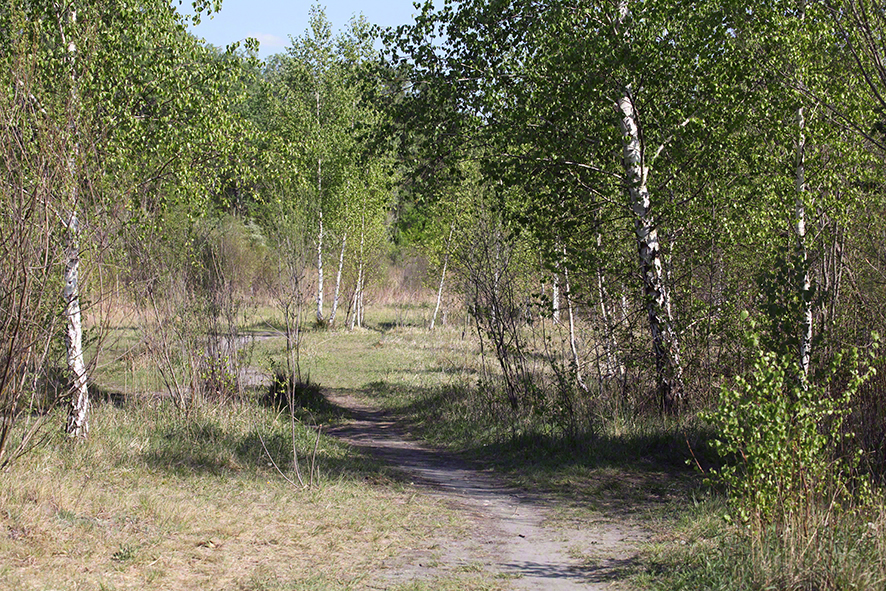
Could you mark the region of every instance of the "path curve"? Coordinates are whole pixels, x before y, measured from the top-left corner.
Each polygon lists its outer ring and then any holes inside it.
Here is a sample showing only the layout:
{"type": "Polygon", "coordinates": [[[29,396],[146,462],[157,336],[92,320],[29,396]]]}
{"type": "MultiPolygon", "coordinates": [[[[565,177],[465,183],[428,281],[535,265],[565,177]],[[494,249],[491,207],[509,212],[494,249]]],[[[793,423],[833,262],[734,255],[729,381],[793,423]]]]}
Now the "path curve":
{"type": "Polygon", "coordinates": [[[419,551],[392,569],[391,578],[405,582],[435,575],[431,570],[442,565],[451,571],[481,567],[499,575],[514,590],[590,591],[614,588],[636,561],[637,544],[649,538],[648,533],[635,525],[615,522],[603,516],[579,528],[546,526],[547,510],[544,499],[535,498],[508,487],[490,472],[446,452],[428,447],[408,438],[390,413],[367,405],[345,391],[328,390],[325,394],[329,401],[348,412],[351,418],[347,423],[326,429],[326,433],[339,438],[408,475],[416,486],[451,503],[470,520],[476,535],[472,540],[441,540],[435,551],[419,551]]]}

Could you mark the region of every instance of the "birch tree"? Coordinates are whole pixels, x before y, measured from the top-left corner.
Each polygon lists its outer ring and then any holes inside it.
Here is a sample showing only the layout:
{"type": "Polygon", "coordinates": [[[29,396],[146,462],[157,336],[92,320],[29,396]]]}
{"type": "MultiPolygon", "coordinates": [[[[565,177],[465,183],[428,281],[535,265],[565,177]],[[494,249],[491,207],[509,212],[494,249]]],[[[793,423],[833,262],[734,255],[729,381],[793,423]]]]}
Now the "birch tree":
{"type": "Polygon", "coordinates": [[[112,213],[122,219],[148,186],[158,187],[187,167],[189,179],[179,184],[179,195],[198,186],[205,190],[218,176],[206,175],[206,184],[195,172],[209,161],[205,147],[210,143],[215,154],[226,153],[227,113],[212,109],[219,104],[216,84],[225,77],[226,66],[205,61],[199,64],[181,58],[198,59],[206,54],[185,31],[183,17],[167,7],[139,3],[117,7],[91,2],[62,6],[55,3],[30,2],[12,5],[0,13],[3,29],[0,39],[4,52],[13,47],[11,33],[35,30],[34,62],[42,77],[55,77],[57,88],[36,87],[31,100],[43,106],[32,112],[60,129],[66,148],[63,156],[53,152],[53,158],[63,158],[66,173],[58,191],[66,196],[56,213],[65,230],[63,281],[66,356],[72,390],[70,411],[65,430],[73,436],[85,436],[89,428],[88,366],[83,349],[83,315],[81,297],[87,284],[82,264],[85,255],[97,265],[114,230],[112,213]],[[192,126],[182,127],[179,118],[188,118],[192,126]],[[63,96],[63,108],[58,108],[58,96],[63,96]]]}
{"type": "Polygon", "coordinates": [[[825,298],[835,298],[839,292],[838,277],[843,264],[825,253],[841,249],[839,228],[849,222],[847,214],[859,201],[859,184],[848,180],[867,167],[861,143],[851,138],[866,109],[856,98],[857,78],[845,67],[851,60],[822,2],[791,1],[761,5],[736,21],[735,34],[741,41],[737,49],[743,60],[757,62],[756,89],[747,104],[748,130],[741,152],[745,158],[750,153],[755,173],[749,183],[755,198],[751,223],[758,235],[750,238],[771,262],[758,276],[762,302],[760,308],[767,328],[766,347],[796,359],[799,381],[807,382],[812,367],[826,356],[824,348],[820,357],[815,351],[829,340],[833,342],[833,305],[824,307],[825,298]],[[829,52],[819,51],[823,47],[831,47],[829,52]]]}
{"type": "Polygon", "coordinates": [[[87,416],[89,405],[89,395],[83,349],[83,331],[80,304],[79,274],[80,270],[80,223],[77,212],[80,208],[78,186],[81,181],[79,169],[80,147],[78,113],[80,109],[80,97],[77,85],[77,43],[73,36],[73,30],[77,25],[77,7],[70,6],[57,15],[62,46],[66,48],[67,54],[66,64],[70,80],[69,93],[70,114],[67,128],[69,152],[67,156],[67,211],[62,214],[67,237],[65,249],[64,290],[65,309],[67,362],[72,384],[72,398],[66,430],[69,435],[75,437],[85,436],[88,432],[87,416]]]}
{"type": "Polygon", "coordinates": [[[318,323],[329,324],[338,308],[337,299],[328,317],[324,310],[325,250],[330,238],[330,229],[337,230],[339,262],[336,281],[336,294],[341,292],[341,274],[348,242],[348,220],[353,219],[350,213],[355,210],[350,200],[352,196],[348,188],[357,172],[358,152],[356,126],[364,124],[366,112],[359,95],[358,77],[363,63],[373,55],[370,27],[362,17],[354,19],[343,33],[333,37],[332,27],[320,5],[314,5],[310,13],[310,30],[300,37],[292,39],[285,65],[284,81],[287,95],[286,107],[291,122],[290,133],[302,136],[302,170],[312,172],[305,174],[307,194],[313,202],[317,222],[316,245],[317,286],[316,299],[316,317],[318,323]]]}
{"type": "Polygon", "coordinates": [[[563,256],[553,237],[561,237],[570,252],[582,257],[570,261],[572,292],[596,293],[588,284],[575,288],[578,277],[597,277],[599,269],[594,251],[597,234],[617,235],[623,253],[632,248],[640,255],[639,283],[633,284],[646,311],[659,400],[664,408],[674,407],[682,396],[682,373],[677,326],[666,285],[665,263],[668,246],[662,243],[662,227],[681,223],[674,206],[704,194],[722,180],[711,171],[723,161],[705,143],[729,131],[730,108],[722,100],[743,68],[732,70],[730,13],[719,4],[702,2],[688,8],[665,2],[627,4],[546,2],[541,3],[514,1],[491,4],[475,1],[424,12],[412,29],[401,29],[396,53],[407,53],[414,61],[414,77],[423,84],[417,94],[441,103],[453,102],[465,116],[476,116],[477,127],[458,137],[485,146],[484,173],[506,185],[521,185],[532,198],[516,213],[519,220],[534,222],[538,237],[548,237],[546,251],[552,261],[563,256]],[[614,225],[628,215],[633,221],[631,229],[614,225]],[[435,45],[435,34],[446,40],[435,45]]]}

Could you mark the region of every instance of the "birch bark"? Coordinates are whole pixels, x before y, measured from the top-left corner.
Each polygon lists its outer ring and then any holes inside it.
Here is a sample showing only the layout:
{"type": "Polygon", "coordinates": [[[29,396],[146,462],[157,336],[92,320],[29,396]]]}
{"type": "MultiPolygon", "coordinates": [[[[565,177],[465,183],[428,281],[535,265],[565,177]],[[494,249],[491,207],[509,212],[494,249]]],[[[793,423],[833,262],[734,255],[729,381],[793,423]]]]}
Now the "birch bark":
{"type": "Polygon", "coordinates": [[[575,327],[573,305],[571,297],[571,289],[568,268],[564,268],[565,296],[566,300],[569,326],[569,338],[576,378],[577,383],[582,390],[587,393],[589,389],[582,376],[579,352],[578,351],[575,327]]]}
{"type": "MultiPolygon", "coordinates": [[[[801,316],[801,328],[799,358],[801,370],[801,381],[805,385],[810,365],[813,333],[813,313],[811,291],[811,282],[809,270],[806,240],[806,214],[805,197],[807,191],[805,169],[806,135],[804,109],[801,105],[797,110],[796,118],[797,128],[795,171],[795,189],[796,195],[795,208],[798,257],[802,272],[800,291],[802,305],[801,316]]],[[[805,20],[805,0],[800,0],[799,7],[799,17],[801,21],[805,20]]]]}
{"type": "Polygon", "coordinates": [[[323,242],[324,234],[322,189],[321,166],[322,160],[318,158],[317,180],[318,190],[318,197],[320,202],[319,215],[319,224],[317,250],[318,283],[317,286],[317,302],[316,317],[318,322],[322,324],[324,322],[323,305],[323,292],[324,282],[323,259],[323,242]]]}
{"type": "Polygon", "coordinates": [[[806,192],[805,171],[805,149],[806,145],[804,108],[800,107],[797,111],[797,117],[798,135],[796,147],[795,179],[796,201],[795,210],[798,257],[802,274],[800,292],[802,305],[801,316],[801,328],[799,356],[801,371],[801,379],[805,383],[808,374],[811,357],[813,332],[813,313],[811,293],[811,280],[809,270],[806,242],[806,210],[804,197],[806,192]]]}
{"type": "Polygon", "coordinates": [[[362,261],[359,263],[357,280],[352,298],[347,322],[348,330],[353,330],[355,326],[359,326],[358,321],[358,309],[360,294],[360,288],[362,280],[363,270],[363,265],[362,261]]]}
{"type": "Polygon", "coordinates": [[[347,235],[346,231],[343,236],[338,265],[336,279],[336,283],[332,308],[329,319],[329,325],[333,326],[336,318],[339,302],[345,251],[346,251],[347,235]]]}
{"type": "Polygon", "coordinates": [[[364,256],[365,238],[365,213],[366,201],[364,196],[364,210],[361,216],[361,226],[358,267],[358,274],[352,301],[351,309],[354,313],[350,316],[348,329],[352,331],[355,326],[360,327],[363,322],[362,310],[363,302],[363,287],[365,274],[364,270],[365,264],[364,256]]]}
{"type": "MultiPolygon", "coordinates": [[[[624,179],[628,196],[629,206],[635,218],[635,232],[640,260],[644,296],[656,367],[658,392],[662,410],[673,411],[683,397],[682,369],[677,336],[673,329],[669,295],[664,280],[659,238],[655,219],[653,215],[647,180],[649,170],[645,161],[645,149],[632,89],[629,84],[624,87],[622,96],[617,100],[617,108],[620,118],[620,128],[623,140],[623,155],[624,179]]],[[[618,6],[618,26],[624,25],[629,15],[628,0],[620,0],[618,6]]],[[[625,43],[630,44],[631,40],[628,31],[622,31],[625,43]]]]}
{"type": "MultiPolygon", "coordinates": [[[[65,431],[72,437],[85,437],[88,433],[89,396],[82,341],[82,317],[79,299],[80,241],[80,221],[78,217],[79,202],[78,181],[80,172],[78,160],[80,151],[78,122],[79,98],[77,90],[77,47],[75,41],[68,40],[63,24],[61,28],[62,43],[67,46],[67,55],[71,86],[68,131],[71,146],[67,161],[68,214],[65,222],[66,232],[64,282],[63,294],[65,305],[67,364],[70,375],[72,397],[65,431]]],[[[59,20],[60,23],[68,22],[72,26],[76,25],[77,9],[71,8],[69,14],[59,20]]]]}
{"type": "Polygon", "coordinates": [[[659,397],[664,410],[673,410],[683,397],[682,369],[677,336],[673,330],[669,296],[664,282],[660,246],[656,224],[652,211],[650,195],[647,184],[648,168],[644,166],[644,153],[639,124],[631,90],[629,85],[617,103],[620,116],[620,127],[623,138],[623,160],[629,205],[635,219],[635,232],[640,260],[644,294],[656,366],[659,397]]]}
{"type": "MultiPolygon", "coordinates": [[[[324,227],[323,222],[323,206],[322,179],[322,157],[318,157],[317,162],[317,188],[319,204],[319,222],[317,256],[318,275],[317,294],[317,306],[316,315],[318,323],[324,323],[323,304],[324,299],[323,248],[324,227]]],[[[321,117],[321,112],[320,94],[319,89],[315,91],[316,106],[317,132],[320,135],[321,117]]]]}
{"type": "Polygon", "coordinates": [[[451,243],[455,227],[455,223],[450,226],[450,231],[447,240],[445,257],[438,289],[435,308],[431,320],[429,328],[430,330],[434,330],[437,316],[441,306],[444,283],[448,265],[448,262],[451,250],[451,243]]]}

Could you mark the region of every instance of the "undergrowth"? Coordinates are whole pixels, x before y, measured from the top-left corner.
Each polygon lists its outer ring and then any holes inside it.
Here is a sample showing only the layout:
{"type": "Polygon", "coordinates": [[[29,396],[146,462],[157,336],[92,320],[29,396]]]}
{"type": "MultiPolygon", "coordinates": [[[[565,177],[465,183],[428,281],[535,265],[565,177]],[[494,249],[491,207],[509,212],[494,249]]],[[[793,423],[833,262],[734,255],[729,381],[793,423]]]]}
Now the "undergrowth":
{"type": "MultiPolygon", "coordinates": [[[[333,439],[321,435],[316,458],[319,475],[310,489],[291,486],[272,466],[268,454],[285,470],[291,460],[291,424],[273,410],[248,402],[205,406],[185,417],[170,401],[132,398],[94,406],[94,428],[87,440],[76,442],[58,435],[0,475],[0,588],[9,589],[305,589],[334,590],[385,586],[384,569],[410,549],[428,546],[440,531],[462,531],[450,510],[435,500],[419,497],[397,473],[333,439]]],[[[298,423],[296,449],[308,456],[316,444],[316,429],[298,423]]]]}
{"type": "Polygon", "coordinates": [[[867,475],[859,471],[860,450],[847,450],[845,443],[854,435],[842,427],[858,389],[871,373],[862,371],[856,351],[835,355],[830,367],[814,380],[808,378],[791,358],[763,350],[758,339],[751,335],[752,350],[757,353],[750,373],[722,390],[716,409],[703,415],[718,431],[711,445],[723,459],[723,465],[709,471],[709,483],[721,487],[726,494],[718,504],[706,503],[677,529],[677,544],[673,540],[648,554],[652,570],[660,575],[647,582],[650,589],[770,589],[808,591],[886,588],[886,522],[882,494],[872,489],[867,475]]]}
{"type": "MultiPolygon", "coordinates": [[[[749,417],[736,418],[736,401],[720,403],[722,418],[690,416],[682,418],[632,412],[605,414],[590,409],[580,422],[565,425],[553,415],[530,408],[515,410],[492,384],[472,384],[470,378],[454,376],[447,384],[420,387],[388,381],[368,383],[367,391],[407,422],[414,436],[462,454],[484,467],[492,466],[518,487],[562,501],[550,506],[572,522],[593,519],[596,511],[623,519],[640,518],[656,540],[643,549],[633,584],[641,589],[787,589],[800,591],[886,588],[886,514],[882,497],[857,502],[858,485],[834,478],[841,467],[830,454],[844,438],[840,433],[840,414],[847,405],[845,396],[828,396],[812,387],[786,395],[762,395],[764,380],[745,382],[749,417]],[[767,433],[796,434],[797,439],[773,441],[761,454],[785,479],[780,482],[767,480],[774,471],[755,472],[761,483],[748,482],[746,472],[730,470],[729,458],[748,457],[750,447],[724,447],[724,438],[744,434],[755,441],[767,433]],[[782,512],[775,520],[755,494],[741,495],[747,487],[773,499],[782,512]],[[734,481],[713,480],[705,484],[703,474],[734,474],[734,481]],[[798,501],[763,490],[765,484],[798,501]],[[784,414],[766,419],[767,412],[784,414]],[[770,431],[761,421],[777,427],[770,431]]],[[[856,389],[860,381],[849,371],[834,369],[834,382],[856,389]]],[[[779,366],[783,378],[791,369],[779,366]]]]}

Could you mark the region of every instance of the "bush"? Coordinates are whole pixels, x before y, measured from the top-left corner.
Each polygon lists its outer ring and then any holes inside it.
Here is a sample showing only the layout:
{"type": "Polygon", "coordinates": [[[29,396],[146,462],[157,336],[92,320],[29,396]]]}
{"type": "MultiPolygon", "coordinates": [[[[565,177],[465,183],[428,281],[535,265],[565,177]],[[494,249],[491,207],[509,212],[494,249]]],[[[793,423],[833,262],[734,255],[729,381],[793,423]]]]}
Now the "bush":
{"type": "Polygon", "coordinates": [[[279,411],[289,411],[291,398],[293,411],[304,410],[319,414],[324,417],[330,414],[336,414],[337,409],[326,400],[319,384],[311,382],[309,378],[303,380],[297,379],[283,371],[277,370],[272,382],[262,399],[262,404],[279,411]]]}
{"type": "Polygon", "coordinates": [[[740,520],[760,532],[772,525],[795,523],[798,516],[813,515],[821,509],[838,509],[850,501],[864,484],[856,470],[860,453],[840,455],[841,441],[852,436],[843,430],[843,422],[851,410],[850,402],[862,384],[874,372],[860,373],[858,352],[854,349],[835,355],[828,370],[814,383],[806,379],[795,362],[773,352],[763,350],[757,337],[752,335],[751,342],[755,357],[750,375],[737,378],[733,387],[722,387],[717,409],[704,415],[721,435],[713,441],[714,450],[728,462],[723,468],[712,472],[714,478],[727,486],[732,506],[740,520]]]}

